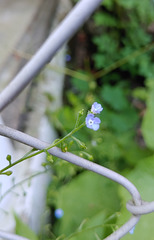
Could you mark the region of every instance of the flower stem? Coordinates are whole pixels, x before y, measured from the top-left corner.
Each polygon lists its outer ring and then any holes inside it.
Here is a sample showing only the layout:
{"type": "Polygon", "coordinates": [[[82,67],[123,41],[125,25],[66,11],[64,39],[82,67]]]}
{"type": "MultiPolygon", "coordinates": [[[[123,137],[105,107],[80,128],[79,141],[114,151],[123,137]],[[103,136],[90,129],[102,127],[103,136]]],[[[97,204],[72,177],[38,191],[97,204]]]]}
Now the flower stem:
{"type": "Polygon", "coordinates": [[[40,154],[60,144],[68,138],[78,131],[83,127],[85,126],[85,122],[82,123],[82,124],[77,127],[76,127],[64,137],[58,141],[55,142],[50,145],[46,148],[41,150],[33,149],[31,150],[27,153],[21,158],[16,161],[15,162],[10,164],[4,168],[0,170],[0,174],[5,174],[5,171],[18,164],[24,161],[25,160],[40,154]],[[38,151],[32,154],[31,153],[35,151],[38,151]]]}

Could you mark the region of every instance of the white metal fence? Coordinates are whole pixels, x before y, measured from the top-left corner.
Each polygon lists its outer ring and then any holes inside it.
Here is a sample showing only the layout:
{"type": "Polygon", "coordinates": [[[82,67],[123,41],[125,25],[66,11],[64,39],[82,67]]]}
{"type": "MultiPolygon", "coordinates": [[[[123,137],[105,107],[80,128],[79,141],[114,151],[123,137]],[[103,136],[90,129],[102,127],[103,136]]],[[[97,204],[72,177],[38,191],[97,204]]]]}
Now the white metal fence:
{"type": "MultiPolygon", "coordinates": [[[[40,49],[11,82],[0,94],[0,111],[1,111],[14,100],[52,58],[58,49],[71,38],[71,37],[95,10],[103,0],[80,0],[72,10],[61,23],[56,29],[48,38],[40,49]]],[[[131,219],[105,239],[108,240],[117,240],[121,238],[133,228],[140,219],[141,215],[150,213],[154,211],[154,202],[146,202],[142,200],[140,194],[134,185],[127,179],[121,175],[115,172],[97,164],[84,159],[73,154],[68,152],[62,152],[58,147],[54,147],[49,149],[49,153],[60,158],[94,172],[110,179],[120,184],[129,191],[128,192],[132,195],[132,200],[127,202],[126,208],[132,213],[131,219]]],[[[9,138],[25,144],[39,150],[47,148],[50,144],[42,141],[17,130],[8,127],[1,124],[0,127],[0,135],[5,136],[9,138]]],[[[11,239],[22,240],[27,239],[13,234],[12,234],[0,231],[0,237],[4,239],[11,239]]]]}

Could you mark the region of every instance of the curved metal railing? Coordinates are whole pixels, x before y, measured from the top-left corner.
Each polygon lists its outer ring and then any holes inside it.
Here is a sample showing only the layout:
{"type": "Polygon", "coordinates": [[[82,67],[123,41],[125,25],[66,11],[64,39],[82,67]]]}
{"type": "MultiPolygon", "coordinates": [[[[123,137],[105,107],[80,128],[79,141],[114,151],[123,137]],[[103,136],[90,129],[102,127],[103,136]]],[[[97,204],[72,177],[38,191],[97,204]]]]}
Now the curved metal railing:
{"type": "MultiPolygon", "coordinates": [[[[70,39],[70,38],[87,19],[95,10],[103,0],[80,0],[72,10],[66,17],[62,22],[56,29],[48,38],[39,50],[11,82],[2,92],[0,95],[0,112],[14,99],[19,95],[22,91],[51,59],[60,47],[66,42],[70,39]]],[[[135,186],[127,179],[121,175],[113,171],[68,152],[62,152],[62,150],[56,147],[49,149],[49,153],[74,164],[94,172],[110,179],[120,184],[128,190],[132,197],[132,200],[127,202],[126,208],[132,213],[132,217],[121,227],[110,235],[104,240],[117,240],[121,238],[133,228],[139,220],[141,215],[150,213],[154,211],[154,202],[146,202],[142,200],[140,194],[135,186]]],[[[36,149],[42,149],[47,148],[49,144],[38,139],[16,130],[0,124],[0,135],[5,136],[12,139],[30,146],[36,149]]],[[[8,239],[25,240],[27,239],[16,235],[0,231],[0,236],[4,239],[8,239]]]]}

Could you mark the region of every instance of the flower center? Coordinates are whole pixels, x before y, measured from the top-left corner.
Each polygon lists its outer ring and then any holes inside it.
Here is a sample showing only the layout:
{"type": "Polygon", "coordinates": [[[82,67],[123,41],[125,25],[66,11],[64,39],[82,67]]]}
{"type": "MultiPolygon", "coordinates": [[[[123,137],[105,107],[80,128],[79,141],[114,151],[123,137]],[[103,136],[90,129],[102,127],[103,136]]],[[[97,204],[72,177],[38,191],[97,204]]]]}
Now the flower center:
{"type": "Polygon", "coordinates": [[[93,120],[90,119],[89,121],[89,125],[93,125],[93,120]]]}

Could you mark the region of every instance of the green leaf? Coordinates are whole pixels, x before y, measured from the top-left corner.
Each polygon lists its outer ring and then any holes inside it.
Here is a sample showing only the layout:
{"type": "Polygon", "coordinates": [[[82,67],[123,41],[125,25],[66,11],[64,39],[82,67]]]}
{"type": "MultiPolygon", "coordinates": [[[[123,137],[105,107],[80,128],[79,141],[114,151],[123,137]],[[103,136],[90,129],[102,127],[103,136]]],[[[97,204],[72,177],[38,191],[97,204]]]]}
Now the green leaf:
{"type": "Polygon", "coordinates": [[[145,141],[147,145],[150,149],[154,150],[154,79],[149,82],[149,88],[147,100],[147,107],[143,120],[141,130],[142,128],[142,133],[145,141]]]}
{"type": "Polygon", "coordinates": [[[98,26],[102,25],[103,26],[110,26],[114,27],[117,26],[117,22],[115,18],[111,15],[104,12],[98,12],[96,13],[95,13],[93,18],[95,22],[96,25],[98,26]]]}
{"type": "Polygon", "coordinates": [[[127,0],[129,1],[122,0],[118,0],[119,5],[120,5],[126,8],[126,9],[130,9],[134,7],[135,3],[135,1],[133,0],[127,0]]]}
{"type": "Polygon", "coordinates": [[[101,93],[101,95],[105,102],[111,106],[114,110],[118,111],[126,109],[128,106],[128,101],[125,96],[124,93],[123,89],[120,86],[116,85],[118,86],[113,86],[105,85],[102,90],[101,93]]]}
{"type": "Polygon", "coordinates": [[[12,171],[7,171],[0,174],[6,174],[4,175],[10,176],[12,173],[12,171]]]}
{"type": "Polygon", "coordinates": [[[54,166],[54,171],[55,171],[57,176],[60,182],[61,181],[64,179],[70,178],[76,174],[76,171],[80,170],[77,168],[79,167],[72,165],[74,164],[69,164],[68,162],[59,160],[59,161],[57,160],[54,166]]]}
{"type": "Polygon", "coordinates": [[[101,53],[95,53],[97,54],[93,54],[93,61],[94,59],[96,69],[100,69],[106,66],[106,60],[103,54],[101,53]]]}
{"type": "Polygon", "coordinates": [[[147,91],[145,88],[146,87],[138,87],[134,89],[133,92],[133,97],[137,98],[144,101],[147,99],[147,94],[148,96],[147,91]]]}
{"type": "Polygon", "coordinates": [[[72,234],[71,240],[86,240],[84,239],[92,240],[96,239],[96,233],[102,239],[103,234],[104,236],[105,223],[103,226],[103,224],[105,221],[106,217],[106,213],[103,211],[100,212],[92,217],[87,219],[84,219],[79,228],[74,234],[72,234]]]}
{"type": "Polygon", "coordinates": [[[93,39],[92,39],[94,43],[95,43],[98,48],[99,51],[103,53],[105,52],[106,53],[110,54],[113,60],[117,56],[113,56],[113,51],[114,53],[117,49],[118,45],[118,41],[115,41],[117,40],[111,38],[110,35],[106,34],[102,34],[104,35],[101,35],[93,37],[93,39]],[[108,49],[107,46],[110,46],[108,49]]]}
{"type": "Polygon", "coordinates": [[[38,238],[36,234],[31,230],[29,226],[22,222],[22,221],[15,213],[16,228],[16,234],[17,234],[21,236],[25,237],[31,240],[38,240],[38,238]]]}
{"type": "Polygon", "coordinates": [[[12,159],[11,155],[7,155],[6,158],[11,164],[11,157],[12,159]]]}
{"type": "Polygon", "coordinates": [[[77,94],[76,96],[72,91],[67,91],[66,95],[67,93],[67,97],[72,106],[77,107],[79,105],[80,101],[78,97],[77,98],[77,94]]]}
{"type": "Polygon", "coordinates": [[[129,108],[127,109],[121,113],[118,114],[113,112],[109,112],[108,121],[109,127],[110,127],[116,131],[117,132],[124,132],[129,130],[133,128],[137,122],[138,118],[138,117],[134,109],[129,108]]]}
{"type": "Polygon", "coordinates": [[[137,13],[138,14],[140,19],[142,19],[142,21],[146,21],[145,22],[153,19],[154,15],[153,6],[153,2],[150,2],[146,0],[142,0],[142,4],[137,0],[127,0],[129,1],[122,0],[118,0],[118,4],[127,9],[133,9],[131,10],[135,9],[137,13]]]}
{"type": "Polygon", "coordinates": [[[111,10],[113,7],[114,6],[113,2],[114,4],[113,0],[109,0],[107,1],[103,1],[102,4],[104,6],[109,10],[111,10]]]}
{"type": "MultiPolygon", "coordinates": [[[[153,201],[154,199],[154,193],[153,189],[154,183],[154,156],[145,159],[139,162],[135,169],[130,172],[130,173],[125,174],[125,178],[126,177],[135,184],[135,185],[139,191],[143,200],[148,201],[153,201]]],[[[153,221],[154,223],[154,214],[148,214],[143,216],[142,216],[138,224],[136,225],[135,230],[133,236],[128,233],[125,237],[123,237],[124,240],[128,240],[133,239],[133,240],[144,239],[153,240],[154,232],[153,221]]],[[[122,209],[121,210],[121,215],[119,219],[117,224],[122,224],[126,222],[124,221],[127,221],[131,215],[130,214],[127,210],[125,205],[127,201],[131,199],[130,194],[122,187],[120,187],[120,191],[119,192],[122,199],[123,205],[122,209]]]]}
{"type": "Polygon", "coordinates": [[[85,93],[89,91],[89,86],[88,82],[74,77],[73,79],[72,77],[72,83],[75,88],[80,91],[85,92],[85,93]]]}
{"type": "MultiPolygon", "coordinates": [[[[104,217],[114,213],[119,210],[120,204],[116,188],[116,184],[105,178],[101,176],[91,172],[84,172],[71,181],[71,183],[66,185],[62,187],[57,194],[57,204],[56,208],[61,208],[64,212],[63,218],[58,221],[55,230],[58,235],[64,234],[68,235],[76,231],[84,219],[90,219],[89,226],[99,225],[103,224],[104,217]],[[105,193],[108,192],[108,194],[105,193]]],[[[87,236],[86,234],[86,239],[91,239],[91,230],[87,236]]],[[[77,239],[84,239],[81,234],[77,239]]]]}
{"type": "Polygon", "coordinates": [[[70,131],[73,129],[76,121],[75,117],[76,119],[77,114],[75,114],[75,110],[72,114],[72,109],[70,107],[66,106],[65,108],[61,109],[60,109],[53,115],[55,118],[53,122],[56,128],[59,129],[64,130],[64,129],[69,132],[70,131]]]}

